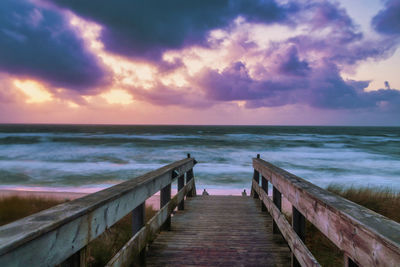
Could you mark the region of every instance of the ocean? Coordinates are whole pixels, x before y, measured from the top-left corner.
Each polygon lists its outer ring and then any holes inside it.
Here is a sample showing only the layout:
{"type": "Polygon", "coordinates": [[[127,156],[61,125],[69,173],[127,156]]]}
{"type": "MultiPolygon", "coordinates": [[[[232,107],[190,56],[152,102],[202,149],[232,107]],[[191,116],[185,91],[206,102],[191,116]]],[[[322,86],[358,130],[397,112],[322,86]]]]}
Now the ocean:
{"type": "Polygon", "coordinates": [[[293,126],[288,127],[274,126],[127,126],[83,125],[0,125],[0,189],[39,190],[85,192],[93,192],[135,177],[172,162],[186,157],[189,152],[198,162],[194,169],[198,189],[217,190],[238,190],[249,189],[252,175],[252,158],[259,153],[262,158],[319,186],[325,187],[332,183],[347,186],[389,187],[400,192],[400,127],[315,127],[293,126]]]}

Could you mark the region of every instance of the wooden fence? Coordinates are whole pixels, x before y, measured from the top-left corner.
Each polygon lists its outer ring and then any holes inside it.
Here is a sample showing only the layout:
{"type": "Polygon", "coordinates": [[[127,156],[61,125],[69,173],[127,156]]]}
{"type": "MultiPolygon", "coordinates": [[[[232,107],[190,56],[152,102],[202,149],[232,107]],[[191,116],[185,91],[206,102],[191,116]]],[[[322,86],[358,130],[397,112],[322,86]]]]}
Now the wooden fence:
{"type": "Polygon", "coordinates": [[[320,266],[317,261],[304,244],[305,236],[305,220],[309,221],[341,250],[345,253],[344,266],[400,266],[400,224],[352,202],[323,189],[261,159],[258,154],[253,160],[254,173],[252,183],[252,195],[256,198],[260,198],[263,204],[264,209],[267,209],[273,218],[274,222],[273,228],[275,233],[280,232],[286,240],[292,252],[292,266],[320,266]],[[282,194],[292,205],[292,226],[281,212],[282,194]],[[272,184],[272,200],[268,193],[268,182],[272,184]]]}
{"type": "Polygon", "coordinates": [[[169,229],[171,213],[177,205],[179,209],[184,209],[184,196],[192,196],[196,194],[193,168],[196,162],[188,153],[188,158],[173,163],[133,179],[79,199],[62,204],[14,222],[0,227],[0,266],[53,266],[58,264],[72,266],[86,266],[86,246],[106,230],[132,211],[132,223],[134,235],[122,249],[113,257],[107,266],[127,266],[138,256],[143,257],[143,252],[147,243],[153,239],[160,229],[169,229]],[[160,190],[160,209],[152,219],[145,224],[144,217],[145,201],[160,190]],[[171,183],[176,177],[178,181],[178,192],[171,200],[171,183]]]}

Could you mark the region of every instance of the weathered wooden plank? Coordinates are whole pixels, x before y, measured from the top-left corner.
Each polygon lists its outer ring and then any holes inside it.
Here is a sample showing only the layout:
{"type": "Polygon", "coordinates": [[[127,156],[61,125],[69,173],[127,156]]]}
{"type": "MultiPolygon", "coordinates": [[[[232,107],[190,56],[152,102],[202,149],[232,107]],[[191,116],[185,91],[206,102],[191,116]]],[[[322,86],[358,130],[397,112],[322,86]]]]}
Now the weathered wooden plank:
{"type": "Polygon", "coordinates": [[[194,159],[190,158],[178,161],[128,181],[76,200],[62,204],[4,226],[0,227],[0,266],[6,266],[11,264],[15,266],[33,266],[37,264],[50,266],[58,264],[85,246],[108,228],[143,202],[149,197],[171,182],[172,172],[175,171],[180,175],[193,168],[194,159]]]}
{"type": "Polygon", "coordinates": [[[170,215],[177,205],[177,204],[183,200],[186,194],[192,190],[194,183],[194,179],[192,179],[167,203],[150,219],[146,226],[141,228],[108,263],[107,266],[129,266],[146,246],[150,241],[154,240],[155,236],[160,230],[163,224],[166,222],[170,215]]]}
{"type": "Polygon", "coordinates": [[[318,262],[302,241],[295,231],[290,225],[285,217],[268,196],[258,185],[253,179],[253,186],[255,191],[259,194],[260,198],[263,202],[276,223],[277,226],[290,247],[292,252],[295,256],[301,266],[320,266],[318,262]]]}
{"type": "Polygon", "coordinates": [[[254,267],[261,266],[290,266],[290,251],[284,239],[280,236],[273,235],[271,231],[272,220],[268,213],[260,211],[260,201],[249,197],[233,196],[199,196],[195,198],[187,198],[185,210],[176,212],[172,218],[171,231],[161,232],[150,246],[147,252],[146,266],[150,267],[155,266],[250,266],[254,267]]]}
{"type": "Polygon", "coordinates": [[[393,221],[368,209],[327,191],[317,186],[283,170],[261,159],[253,159],[253,166],[257,170],[273,184],[300,212],[339,248],[344,251],[360,266],[396,266],[400,261],[400,224],[393,221]]]}

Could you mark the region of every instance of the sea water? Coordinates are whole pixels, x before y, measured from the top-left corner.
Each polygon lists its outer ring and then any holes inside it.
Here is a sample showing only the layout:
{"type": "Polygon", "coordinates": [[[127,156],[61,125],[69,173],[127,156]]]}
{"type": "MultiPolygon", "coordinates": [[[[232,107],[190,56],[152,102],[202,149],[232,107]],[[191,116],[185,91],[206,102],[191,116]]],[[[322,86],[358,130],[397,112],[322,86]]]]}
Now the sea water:
{"type": "Polygon", "coordinates": [[[198,190],[203,188],[218,190],[226,189],[239,190],[250,188],[252,173],[252,158],[259,154],[264,159],[323,188],[330,184],[378,187],[382,186],[400,190],[400,127],[313,127],[293,126],[289,127],[269,126],[135,126],[57,125],[0,125],[0,189],[48,190],[57,191],[91,192],[128,180],[172,162],[186,157],[189,152],[198,162],[194,169],[198,190]]]}

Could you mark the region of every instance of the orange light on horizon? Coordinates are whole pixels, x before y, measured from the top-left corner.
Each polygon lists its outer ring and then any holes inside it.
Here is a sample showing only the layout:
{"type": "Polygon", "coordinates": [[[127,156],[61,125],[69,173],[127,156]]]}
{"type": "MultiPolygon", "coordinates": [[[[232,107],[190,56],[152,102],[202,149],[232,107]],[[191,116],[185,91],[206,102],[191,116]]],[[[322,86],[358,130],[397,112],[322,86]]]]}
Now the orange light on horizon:
{"type": "Polygon", "coordinates": [[[17,79],[13,81],[14,86],[18,88],[27,98],[25,103],[41,103],[50,101],[54,100],[52,94],[48,92],[44,86],[38,82],[33,80],[25,80],[23,81],[17,79]]]}
{"type": "Polygon", "coordinates": [[[132,97],[127,91],[119,89],[113,89],[101,94],[100,96],[104,98],[109,104],[116,104],[127,105],[133,103],[133,99],[132,97]]]}

